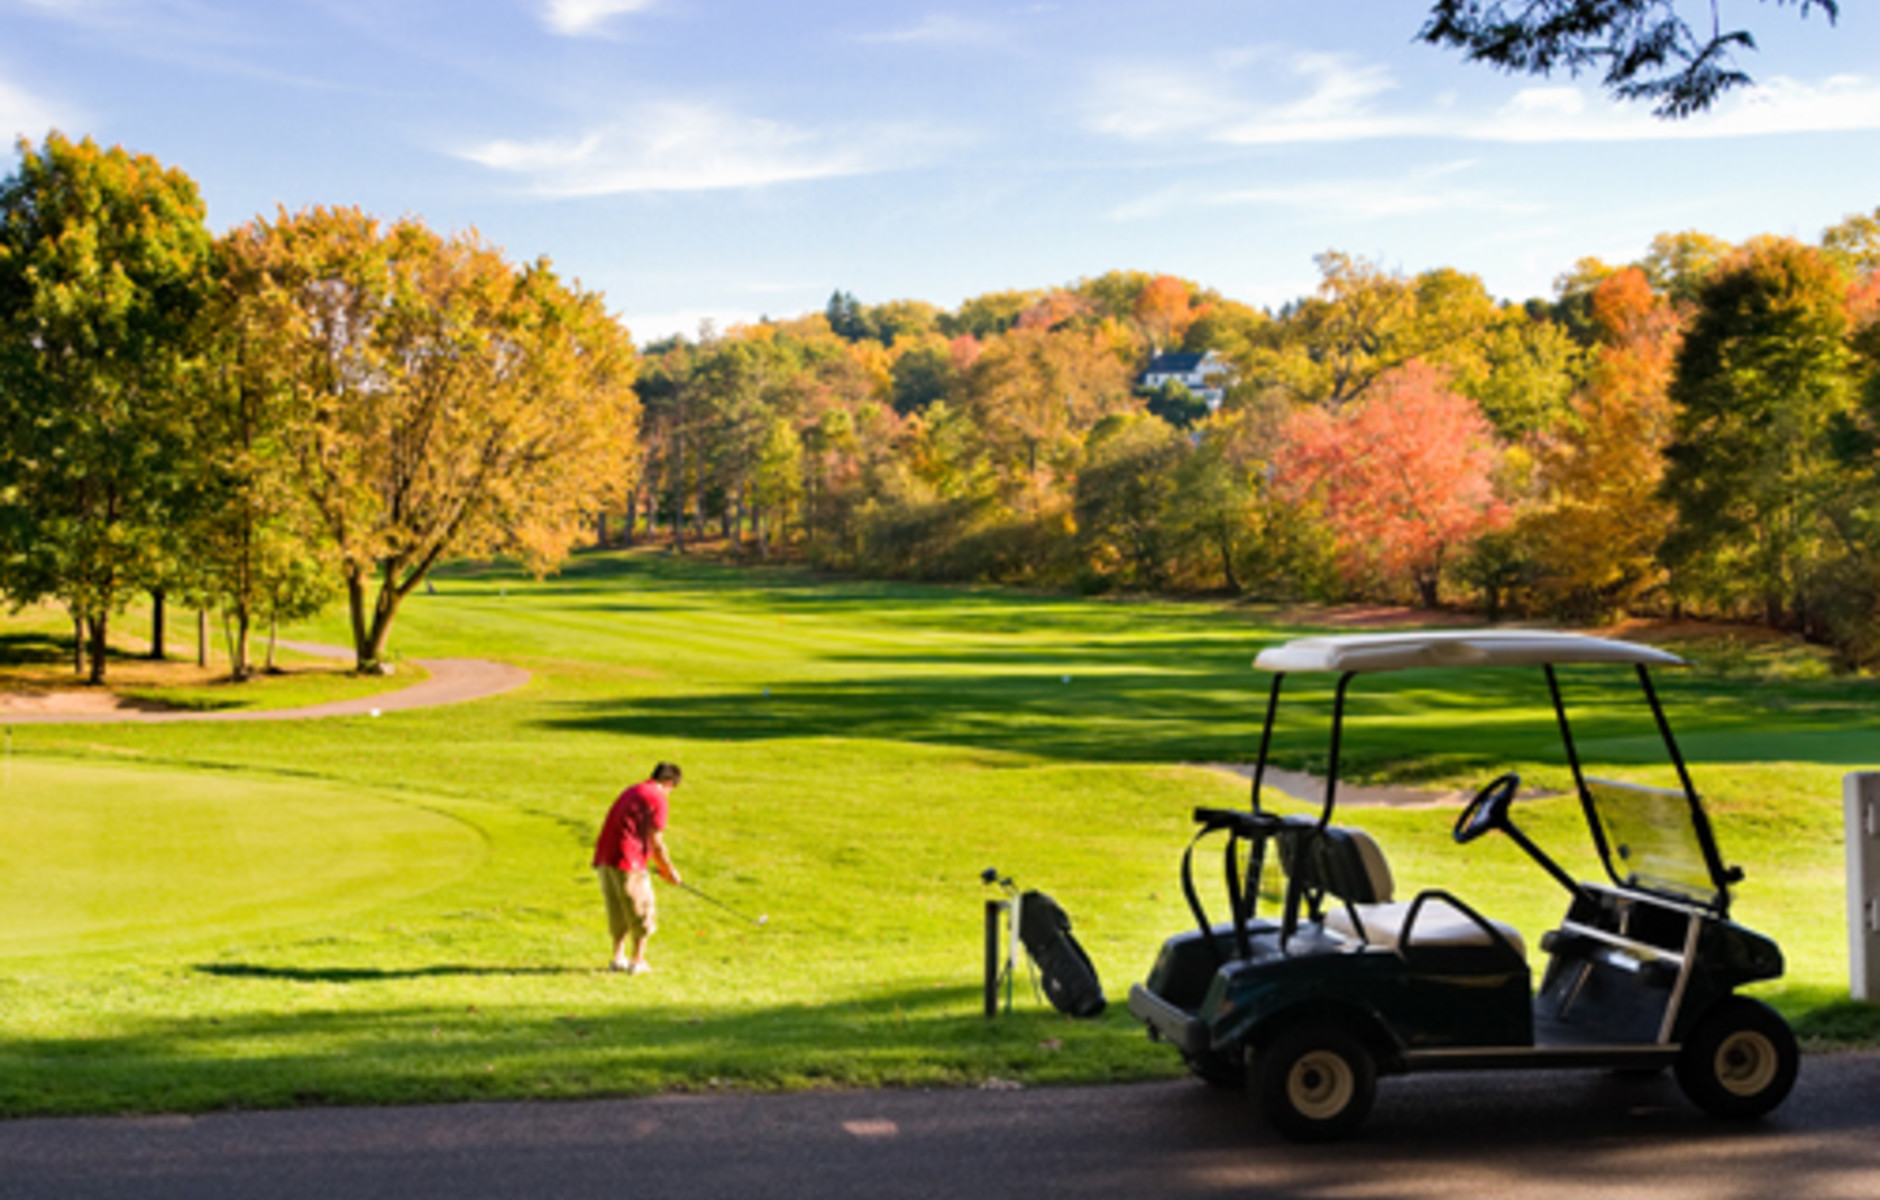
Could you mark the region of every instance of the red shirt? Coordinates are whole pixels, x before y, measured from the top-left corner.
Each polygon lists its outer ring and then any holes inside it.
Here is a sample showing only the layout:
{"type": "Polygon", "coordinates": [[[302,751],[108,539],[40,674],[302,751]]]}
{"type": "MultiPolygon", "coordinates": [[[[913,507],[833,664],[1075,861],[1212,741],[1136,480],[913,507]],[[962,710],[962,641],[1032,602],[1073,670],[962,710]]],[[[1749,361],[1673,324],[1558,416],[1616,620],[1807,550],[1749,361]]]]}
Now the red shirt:
{"type": "Polygon", "coordinates": [[[666,828],[668,808],[668,788],[650,780],[630,787],[621,793],[607,814],[595,848],[593,866],[612,866],[624,871],[647,869],[652,835],[666,828]]]}

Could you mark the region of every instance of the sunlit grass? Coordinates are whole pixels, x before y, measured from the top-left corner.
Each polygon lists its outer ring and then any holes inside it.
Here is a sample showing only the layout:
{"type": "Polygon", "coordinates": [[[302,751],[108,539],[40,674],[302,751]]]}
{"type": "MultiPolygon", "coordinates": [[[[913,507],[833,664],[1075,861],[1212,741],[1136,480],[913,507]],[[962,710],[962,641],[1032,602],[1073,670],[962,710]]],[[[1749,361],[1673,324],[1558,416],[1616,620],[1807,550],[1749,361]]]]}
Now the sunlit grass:
{"type": "MultiPolygon", "coordinates": [[[[540,585],[502,567],[460,567],[411,600],[393,635],[402,656],[494,656],[531,669],[531,685],[487,702],[382,717],[252,725],[19,726],[10,735],[16,771],[125,772],[123,787],[42,789],[33,805],[31,842],[0,859],[0,891],[68,895],[111,888],[104,830],[164,828],[159,839],[123,841],[124,871],[179,889],[167,904],[125,904],[142,924],[63,937],[44,905],[0,951],[0,1113],[629,1093],[715,1086],[780,1087],[1144,1078],[1176,1069],[1116,1004],[1102,1021],[1073,1024],[1026,997],[1012,1020],[980,1016],[981,867],[993,865],[1063,901],[1115,1000],[1145,971],[1160,940],[1190,921],[1176,877],[1192,806],[1241,803],[1246,782],[1202,765],[1251,759],[1266,687],[1249,662],[1281,630],[1267,612],[1227,605],[1077,601],[1001,591],[832,582],[794,571],[741,572],[651,555],[591,555],[540,585]],[[661,758],[686,766],[670,840],[691,882],[769,921],[760,929],[665,889],[651,977],[611,976],[588,850],[604,805],[661,758]],[[277,922],[219,917],[189,894],[270,910],[274,871],[309,888],[277,922]]],[[[1783,942],[1791,975],[1767,994],[1804,1023],[1819,1009],[1848,1029],[1839,822],[1841,773],[1880,761],[1872,680],[1751,677],[1698,669],[1661,678],[1728,859],[1747,867],[1736,915],[1783,942]]],[[[1566,780],[1538,674],[1476,671],[1381,678],[1355,690],[1346,765],[1358,775],[1472,786],[1510,767],[1544,787],[1566,780]]],[[[1452,846],[1453,808],[1375,808],[1343,814],[1377,831],[1405,888],[1440,883],[1534,937],[1560,915],[1560,889],[1502,839],[1452,846]]],[[[1590,768],[1662,784],[1662,750],[1626,676],[1580,671],[1567,680],[1590,768]]],[[[1327,688],[1299,677],[1275,749],[1288,766],[1323,766],[1327,688]]],[[[1596,872],[1573,805],[1540,799],[1516,814],[1576,872],[1596,872]]],[[[338,616],[296,635],[343,643],[338,616]]]]}

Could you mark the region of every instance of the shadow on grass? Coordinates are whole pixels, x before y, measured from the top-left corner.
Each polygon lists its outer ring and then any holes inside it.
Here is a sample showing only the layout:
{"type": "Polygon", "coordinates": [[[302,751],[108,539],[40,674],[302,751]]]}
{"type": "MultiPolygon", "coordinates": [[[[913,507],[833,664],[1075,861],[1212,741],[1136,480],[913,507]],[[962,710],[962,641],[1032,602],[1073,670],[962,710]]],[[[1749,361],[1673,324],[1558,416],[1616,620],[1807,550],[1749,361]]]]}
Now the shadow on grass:
{"type": "Polygon", "coordinates": [[[775,1004],[731,1009],[660,1000],[656,983],[610,977],[610,985],[558,1002],[503,1003],[494,995],[465,1004],[427,1003],[116,1021],[110,1033],[0,1040],[0,1116],[158,1111],[640,1094],[731,1086],[750,1090],[971,1084],[995,1077],[1052,1083],[1166,1077],[1176,1070],[1164,1048],[1151,1046],[1119,1004],[1098,1020],[1074,1022],[1042,1007],[989,1021],[980,1014],[978,987],[915,987],[823,1004],[775,1004]]]}
{"type": "Polygon", "coordinates": [[[541,976],[589,974],[586,969],[567,967],[497,967],[448,964],[400,970],[368,968],[308,968],[276,967],[245,963],[199,964],[192,969],[200,973],[225,978],[269,979],[308,983],[355,983],[436,977],[541,976]]]}
{"type": "MultiPolygon", "coordinates": [[[[1031,647],[1003,653],[981,647],[956,657],[920,652],[895,660],[906,672],[827,681],[781,682],[739,693],[646,695],[557,706],[543,723],[552,729],[649,737],[755,742],[837,736],[957,746],[1068,760],[1192,762],[1249,760],[1256,750],[1269,677],[1248,671],[1245,651],[1184,642],[1174,652],[1073,644],[1057,654],[1031,647]]],[[[1557,729],[1538,671],[1478,671],[1367,677],[1352,689],[1344,763],[1353,773],[1434,755],[1463,772],[1512,760],[1565,762],[1557,729]]],[[[1661,687],[1682,745],[1692,761],[1790,760],[1841,764],[1870,759],[1872,747],[1859,731],[1871,717],[1825,699],[1820,709],[1779,713],[1763,709],[1741,693],[1721,694],[1683,684],[1661,687]]],[[[1663,745],[1630,675],[1587,676],[1568,685],[1575,737],[1611,761],[1656,764],[1665,762],[1663,745]]],[[[1293,768],[1322,769],[1329,728],[1329,686],[1325,678],[1289,677],[1274,745],[1276,761],[1293,768]]]]}

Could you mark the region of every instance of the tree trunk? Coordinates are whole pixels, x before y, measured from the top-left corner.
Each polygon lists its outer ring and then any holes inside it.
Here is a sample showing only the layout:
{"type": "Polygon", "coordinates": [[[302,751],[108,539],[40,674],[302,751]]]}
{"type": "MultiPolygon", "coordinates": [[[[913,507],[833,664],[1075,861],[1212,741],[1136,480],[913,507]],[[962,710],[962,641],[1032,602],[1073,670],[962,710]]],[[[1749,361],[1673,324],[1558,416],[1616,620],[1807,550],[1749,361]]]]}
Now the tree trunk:
{"type": "Polygon", "coordinates": [[[249,667],[250,617],[245,605],[238,605],[233,612],[224,611],[225,638],[227,642],[230,661],[230,678],[235,681],[245,681],[252,675],[249,667]]]}
{"type": "Polygon", "coordinates": [[[1217,533],[1217,541],[1220,552],[1225,584],[1230,593],[1237,595],[1242,591],[1233,568],[1231,547],[1232,543],[1231,531],[1224,521],[1217,533]]]}
{"type": "Polygon", "coordinates": [[[602,511],[597,516],[597,529],[596,533],[597,547],[604,549],[608,544],[608,518],[606,512],[602,511]]]}
{"type": "Polygon", "coordinates": [[[90,649],[90,664],[88,683],[101,686],[106,681],[106,650],[108,619],[108,613],[101,612],[85,619],[89,629],[90,649]]]}
{"type": "Polygon", "coordinates": [[[629,491],[624,519],[623,546],[630,547],[634,545],[640,495],[640,486],[636,483],[629,491]]]}
{"type": "Polygon", "coordinates": [[[199,608],[197,615],[197,661],[199,668],[207,668],[209,661],[209,627],[208,612],[206,608],[199,608]]]}
{"type": "Polygon", "coordinates": [[[684,554],[685,464],[684,443],[682,434],[675,437],[676,461],[675,475],[672,483],[674,552],[680,554],[684,554]]]}
{"type": "Polygon", "coordinates": [[[166,658],[165,637],[165,590],[157,587],[152,592],[153,609],[150,659],[160,662],[166,658]]]}
{"type": "Polygon", "coordinates": [[[84,621],[80,614],[75,609],[72,614],[74,630],[74,655],[73,662],[75,675],[84,675],[86,666],[84,621]]]}

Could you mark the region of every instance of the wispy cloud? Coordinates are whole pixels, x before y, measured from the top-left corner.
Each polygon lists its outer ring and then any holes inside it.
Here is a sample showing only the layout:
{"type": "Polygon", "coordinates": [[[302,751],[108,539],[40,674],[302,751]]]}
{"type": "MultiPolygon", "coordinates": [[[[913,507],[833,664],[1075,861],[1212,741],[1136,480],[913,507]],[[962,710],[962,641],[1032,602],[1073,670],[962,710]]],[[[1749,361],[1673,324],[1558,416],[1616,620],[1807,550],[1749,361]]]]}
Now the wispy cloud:
{"type": "Polygon", "coordinates": [[[496,140],[458,152],[460,156],[493,169],[526,177],[539,194],[563,196],[740,189],[834,177],[870,174],[914,165],[946,137],[932,129],[879,125],[818,131],[702,104],[669,103],[644,106],[621,120],[576,136],[528,141],[496,140]]]}
{"type": "Polygon", "coordinates": [[[1293,209],[1329,217],[1361,221],[1434,212],[1462,212],[1531,213],[1539,207],[1514,200],[1504,193],[1459,182],[1478,165],[1473,160],[1460,160],[1418,170],[1397,178],[1354,178],[1305,180],[1247,187],[1207,188],[1187,184],[1173,185],[1112,209],[1111,218],[1121,221],[1161,219],[1176,211],[1205,208],[1264,207],[1293,209]]]}
{"type": "Polygon", "coordinates": [[[944,46],[989,46],[1002,44],[1006,38],[1005,30],[993,23],[946,13],[930,13],[914,24],[892,29],[853,35],[852,40],[867,44],[918,44],[944,46]]]}
{"type": "Polygon", "coordinates": [[[583,36],[597,31],[615,16],[646,11],[653,7],[658,0],[548,0],[542,9],[543,20],[552,31],[567,36],[583,36]]]}
{"type": "Polygon", "coordinates": [[[1523,88],[1495,108],[1465,108],[1447,97],[1409,99],[1386,68],[1341,55],[1248,53],[1218,55],[1212,63],[1139,66],[1106,74],[1093,83],[1086,108],[1086,125],[1100,133],[1135,141],[1195,142],[1232,145],[1324,144],[1386,138],[1426,138],[1508,143],[1608,142],[1731,138],[1764,135],[1880,129],[1880,83],[1864,76],[1842,75],[1812,83],[1779,76],[1726,98],[1707,114],[1681,121],[1662,121],[1639,107],[1619,104],[1595,91],[1569,84],[1523,88]]]}
{"type": "Polygon", "coordinates": [[[9,147],[16,138],[24,136],[38,142],[53,128],[61,128],[75,136],[83,131],[76,112],[61,104],[0,78],[0,134],[9,147]]]}

